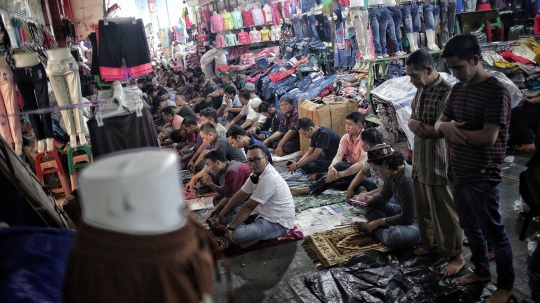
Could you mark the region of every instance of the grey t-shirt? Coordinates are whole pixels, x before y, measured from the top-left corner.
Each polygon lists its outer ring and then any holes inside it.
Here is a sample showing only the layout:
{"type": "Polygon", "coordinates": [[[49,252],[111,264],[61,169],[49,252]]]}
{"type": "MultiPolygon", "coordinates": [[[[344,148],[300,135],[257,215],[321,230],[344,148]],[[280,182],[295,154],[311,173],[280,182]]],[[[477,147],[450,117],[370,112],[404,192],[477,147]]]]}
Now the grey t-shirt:
{"type": "Polygon", "coordinates": [[[227,160],[232,161],[246,162],[246,158],[243,151],[240,150],[233,147],[224,136],[218,135],[217,139],[213,147],[215,149],[220,151],[225,156],[227,160]]]}
{"type": "Polygon", "coordinates": [[[398,180],[390,178],[385,181],[382,191],[374,195],[374,204],[381,204],[388,203],[390,199],[394,196],[401,206],[401,213],[391,217],[386,217],[387,226],[410,225],[416,221],[415,205],[413,191],[412,168],[409,164],[405,163],[404,173],[400,177],[398,180]]]}

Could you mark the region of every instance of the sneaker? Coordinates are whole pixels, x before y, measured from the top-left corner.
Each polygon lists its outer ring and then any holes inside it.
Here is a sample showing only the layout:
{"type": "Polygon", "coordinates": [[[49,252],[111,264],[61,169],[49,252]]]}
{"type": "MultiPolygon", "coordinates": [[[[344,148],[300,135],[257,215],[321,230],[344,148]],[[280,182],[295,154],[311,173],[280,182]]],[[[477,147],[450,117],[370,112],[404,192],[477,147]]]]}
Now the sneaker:
{"type": "Polygon", "coordinates": [[[382,59],[384,57],[380,56],[377,56],[377,59],[382,59]]]}
{"type": "Polygon", "coordinates": [[[381,57],[386,58],[390,56],[387,54],[383,54],[383,56],[381,57]]]}

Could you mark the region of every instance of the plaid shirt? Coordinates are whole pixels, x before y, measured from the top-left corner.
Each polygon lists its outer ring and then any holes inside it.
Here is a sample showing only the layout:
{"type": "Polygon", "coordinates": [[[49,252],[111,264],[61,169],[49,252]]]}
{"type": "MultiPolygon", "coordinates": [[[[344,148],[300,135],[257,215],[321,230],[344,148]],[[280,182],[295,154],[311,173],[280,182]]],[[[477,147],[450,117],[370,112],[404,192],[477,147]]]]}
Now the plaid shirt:
{"type": "Polygon", "coordinates": [[[284,114],[282,115],[278,131],[284,133],[285,133],[290,130],[296,130],[297,122],[298,124],[298,113],[297,109],[294,109],[292,113],[290,115],[284,114]]]}
{"type": "Polygon", "coordinates": [[[480,147],[467,144],[463,145],[450,143],[450,159],[449,178],[455,184],[464,184],[482,181],[491,181],[498,182],[502,181],[500,165],[505,156],[511,108],[510,97],[508,92],[501,82],[494,77],[490,78],[476,85],[457,83],[453,88],[443,113],[448,119],[466,123],[460,128],[470,131],[482,130],[485,124],[495,124],[501,126],[495,144],[489,147],[480,147]]]}

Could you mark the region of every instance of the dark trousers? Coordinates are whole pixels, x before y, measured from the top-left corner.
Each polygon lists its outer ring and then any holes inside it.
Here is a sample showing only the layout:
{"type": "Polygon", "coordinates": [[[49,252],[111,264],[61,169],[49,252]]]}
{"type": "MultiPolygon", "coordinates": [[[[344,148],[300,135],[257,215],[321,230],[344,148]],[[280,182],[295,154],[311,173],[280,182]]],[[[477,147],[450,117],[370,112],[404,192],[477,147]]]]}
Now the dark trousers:
{"type": "Polygon", "coordinates": [[[509,130],[510,136],[508,144],[509,146],[513,146],[525,144],[530,144],[534,143],[533,134],[538,132],[540,127],[540,103],[534,103],[522,102],[522,104],[512,109],[511,114],[510,128],[509,130]]]}
{"type": "Polygon", "coordinates": [[[318,160],[311,161],[306,164],[300,168],[306,173],[309,174],[327,172],[332,160],[322,159],[316,159],[318,160]]]}
{"type": "MultiPolygon", "coordinates": [[[[41,63],[35,66],[23,68],[14,68],[14,80],[18,87],[25,104],[24,109],[27,111],[49,108],[49,102],[47,82],[47,77],[43,66],[41,63]]],[[[29,118],[37,140],[41,140],[53,137],[52,126],[52,122],[51,113],[46,114],[30,114],[29,118]]]]}
{"type": "MultiPolygon", "coordinates": [[[[325,175],[319,176],[317,182],[309,186],[309,187],[314,195],[318,195],[330,188],[334,188],[340,190],[346,190],[357,174],[354,174],[344,177],[330,183],[326,183],[325,179],[326,177],[326,173],[325,175]]],[[[371,191],[377,188],[376,184],[370,179],[366,179],[359,185],[364,187],[367,191],[371,191]]],[[[342,160],[333,167],[338,171],[343,171],[347,169],[353,165],[353,164],[342,160]]]]}

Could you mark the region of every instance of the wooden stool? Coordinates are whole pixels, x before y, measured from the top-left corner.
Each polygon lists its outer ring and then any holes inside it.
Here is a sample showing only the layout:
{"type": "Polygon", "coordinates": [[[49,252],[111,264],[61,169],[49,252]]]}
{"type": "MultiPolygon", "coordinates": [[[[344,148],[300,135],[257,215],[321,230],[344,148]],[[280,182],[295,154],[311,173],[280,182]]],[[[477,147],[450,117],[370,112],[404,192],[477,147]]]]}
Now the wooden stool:
{"type": "Polygon", "coordinates": [[[92,157],[91,156],[91,152],[89,147],[87,144],[82,146],[68,149],[67,154],[68,169],[72,187],[72,191],[78,188],[76,177],[76,169],[85,167],[90,165],[92,157]],[[74,156],[75,151],[83,151],[86,153],[84,154],[74,156]]]}
{"type": "Polygon", "coordinates": [[[43,153],[37,153],[34,158],[35,162],[36,172],[37,177],[42,183],[45,187],[45,184],[43,176],[47,174],[57,173],[60,183],[58,184],[51,184],[47,185],[48,187],[55,186],[61,186],[61,188],[51,189],[51,192],[56,193],[61,193],[63,192],[66,196],[70,195],[70,190],[68,182],[57,152],[56,149],[52,151],[43,153]],[[43,162],[42,163],[42,159],[47,156],[53,157],[53,159],[43,162]]]}

